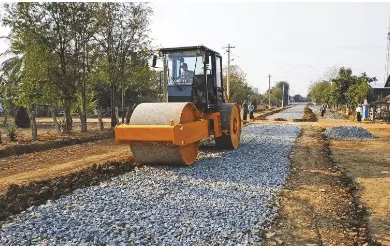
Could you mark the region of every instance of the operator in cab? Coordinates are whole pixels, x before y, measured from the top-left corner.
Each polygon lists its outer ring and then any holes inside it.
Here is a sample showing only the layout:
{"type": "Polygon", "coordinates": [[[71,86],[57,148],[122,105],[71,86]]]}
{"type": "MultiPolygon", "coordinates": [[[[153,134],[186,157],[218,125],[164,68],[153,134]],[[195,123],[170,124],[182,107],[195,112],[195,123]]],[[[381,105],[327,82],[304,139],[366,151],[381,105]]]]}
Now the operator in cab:
{"type": "Polygon", "coordinates": [[[182,70],[181,77],[181,83],[186,84],[192,84],[193,80],[194,72],[189,70],[188,69],[188,65],[185,63],[184,62],[181,66],[182,70]]]}

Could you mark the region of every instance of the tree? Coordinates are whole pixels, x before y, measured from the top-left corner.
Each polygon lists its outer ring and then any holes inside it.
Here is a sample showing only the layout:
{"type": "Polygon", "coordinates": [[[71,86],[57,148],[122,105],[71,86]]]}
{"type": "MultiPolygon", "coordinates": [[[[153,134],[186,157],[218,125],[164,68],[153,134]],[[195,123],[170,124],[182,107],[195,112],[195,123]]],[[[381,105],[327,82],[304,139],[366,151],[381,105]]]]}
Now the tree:
{"type": "Polygon", "coordinates": [[[354,83],[350,86],[345,94],[346,98],[347,98],[347,102],[349,106],[353,106],[358,104],[362,104],[364,100],[372,90],[371,86],[368,84],[374,81],[376,81],[376,77],[369,77],[365,74],[367,73],[362,73],[359,77],[355,76],[354,77],[354,83]]]}
{"type": "Polygon", "coordinates": [[[306,98],[305,98],[299,94],[297,94],[293,96],[294,103],[295,102],[305,102],[306,100],[306,98]]]}
{"type": "Polygon", "coordinates": [[[78,3],[69,5],[71,15],[70,19],[71,35],[74,42],[73,63],[74,61],[73,69],[74,77],[78,79],[77,84],[77,111],[79,111],[81,124],[81,131],[83,132],[87,131],[87,105],[94,104],[91,100],[93,96],[91,94],[91,83],[90,74],[94,65],[100,54],[97,49],[97,45],[93,42],[93,38],[99,27],[97,16],[98,4],[78,3]]]}
{"type": "Polygon", "coordinates": [[[318,81],[320,82],[315,82],[315,83],[311,85],[309,90],[310,96],[312,100],[313,101],[318,104],[325,103],[330,99],[326,96],[326,95],[328,88],[332,87],[331,86],[330,82],[326,81],[318,81]]]}
{"type": "MultiPolygon", "coordinates": [[[[230,98],[231,102],[236,102],[240,104],[245,100],[250,101],[255,105],[262,100],[262,96],[258,92],[257,88],[254,88],[247,83],[246,76],[244,72],[240,67],[236,65],[232,65],[229,72],[230,92],[230,98]]],[[[227,76],[226,78],[227,71],[227,67],[223,67],[223,78],[224,88],[227,89],[227,76]]]]}
{"type": "Polygon", "coordinates": [[[101,50],[104,54],[104,58],[102,59],[100,64],[104,66],[103,76],[105,81],[110,85],[111,91],[111,127],[115,126],[117,122],[115,115],[116,99],[120,86],[124,84],[126,79],[127,62],[133,58],[135,54],[140,53],[148,49],[150,45],[148,25],[149,25],[149,18],[152,13],[151,9],[147,4],[141,3],[102,3],[99,9],[99,16],[100,26],[98,31],[94,36],[95,40],[99,43],[101,50]]]}
{"type": "Polygon", "coordinates": [[[323,74],[321,81],[331,81],[337,77],[339,70],[340,69],[335,66],[329,68],[324,72],[324,76],[323,74]]]}
{"type": "MultiPolygon", "coordinates": [[[[281,82],[277,82],[276,85],[271,88],[270,92],[271,104],[275,106],[279,107],[282,105],[282,101],[283,99],[283,104],[286,105],[288,104],[288,99],[289,83],[285,81],[279,81],[281,82]],[[284,95],[283,92],[283,85],[284,87],[284,95]]],[[[268,97],[268,90],[267,90],[264,95],[264,97],[268,97]]]]}
{"type": "Polygon", "coordinates": [[[18,92],[19,96],[15,102],[18,106],[27,107],[31,123],[32,131],[32,139],[36,141],[37,135],[37,130],[35,118],[36,114],[36,106],[39,104],[45,104],[54,105],[58,103],[59,94],[55,87],[49,81],[49,66],[55,61],[55,57],[50,54],[50,51],[33,39],[30,39],[28,35],[21,33],[18,39],[14,39],[12,47],[13,51],[17,53],[23,53],[22,59],[23,63],[22,69],[20,75],[20,83],[18,86],[18,92]]]}
{"type": "Polygon", "coordinates": [[[317,103],[328,103],[334,106],[334,108],[338,109],[340,105],[344,104],[348,107],[356,105],[363,102],[363,101],[372,90],[369,84],[374,81],[376,81],[376,77],[368,77],[364,72],[359,76],[352,75],[352,69],[343,67],[339,69],[337,76],[330,81],[320,81],[315,83],[311,85],[309,92],[311,99],[317,103]]]}
{"type": "MultiPolygon", "coordinates": [[[[3,99],[4,119],[3,125],[8,123],[8,115],[11,114],[13,106],[13,100],[17,98],[18,93],[17,91],[17,87],[20,81],[20,76],[22,61],[21,57],[15,56],[11,56],[4,61],[1,65],[0,70],[0,91],[2,95],[1,98],[3,99]]],[[[6,54],[10,54],[7,51],[6,54]]]]}
{"type": "MultiPolygon", "coordinates": [[[[24,45],[28,36],[27,46],[31,44],[40,46],[47,50],[41,57],[45,60],[50,60],[51,62],[45,70],[47,71],[37,81],[48,79],[47,82],[53,84],[60,93],[61,101],[62,99],[66,118],[66,132],[70,133],[72,129],[71,107],[73,102],[76,89],[76,80],[71,72],[71,55],[73,48],[70,36],[70,17],[69,4],[55,3],[19,3],[15,4],[6,4],[6,15],[3,20],[3,23],[11,28],[12,39],[24,45]]],[[[34,75],[40,76],[38,73],[34,75]]]]}

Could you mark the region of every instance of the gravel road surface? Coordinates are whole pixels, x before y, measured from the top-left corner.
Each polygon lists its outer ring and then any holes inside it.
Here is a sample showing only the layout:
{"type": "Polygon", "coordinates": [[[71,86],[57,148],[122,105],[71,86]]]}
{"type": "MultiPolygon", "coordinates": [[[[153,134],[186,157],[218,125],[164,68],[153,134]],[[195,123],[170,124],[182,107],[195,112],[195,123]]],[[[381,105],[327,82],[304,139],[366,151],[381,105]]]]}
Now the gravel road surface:
{"type": "MultiPolygon", "coordinates": [[[[217,152],[214,148],[202,148],[197,163],[190,167],[164,166],[146,166],[129,173],[114,178],[97,186],[77,190],[71,194],[54,201],[49,201],[44,205],[31,207],[26,211],[13,217],[3,225],[0,231],[0,245],[40,245],[43,241],[50,245],[97,245],[101,244],[114,245],[214,245],[218,243],[224,245],[247,245],[262,240],[259,236],[267,223],[276,214],[275,199],[289,172],[289,156],[295,140],[300,132],[300,127],[292,125],[249,125],[243,129],[241,145],[236,151],[217,152]]],[[[304,109],[298,106],[291,109],[297,114],[304,109]]],[[[294,114],[289,109],[287,114],[294,114]]]]}
{"type": "Polygon", "coordinates": [[[300,104],[302,105],[297,105],[291,108],[289,108],[278,113],[271,115],[266,118],[269,120],[273,120],[277,118],[283,118],[287,120],[300,119],[303,117],[305,104],[300,104]]]}
{"type": "MultiPolygon", "coordinates": [[[[324,117],[319,116],[318,118],[329,119],[341,119],[339,120],[347,119],[342,115],[340,114],[335,112],[331,112],[331,110],[329,109],[327,109],[324,115],[324,117]]],[[[317,114],[321,114],[321,107],[319,106],[310,106],[310,107],[313,111],[313,112],[317,114]]]]}

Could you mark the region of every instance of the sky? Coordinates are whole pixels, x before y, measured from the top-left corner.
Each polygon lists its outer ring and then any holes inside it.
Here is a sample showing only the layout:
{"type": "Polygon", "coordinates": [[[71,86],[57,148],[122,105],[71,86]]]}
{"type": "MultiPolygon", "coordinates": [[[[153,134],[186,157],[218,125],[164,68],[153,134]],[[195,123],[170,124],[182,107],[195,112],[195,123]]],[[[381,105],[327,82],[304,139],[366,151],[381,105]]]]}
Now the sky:
{"type": "Polygon", "coordinates": [[[232,51],[232,64],[240,66],[246,74],[248,84],[258,88],[261,93],[265,92],[268,88],[268,75],[271,74],[271,87],[278,81],[289,81],[291,88],[290,95],[300,94],[306,96],[311,82],[321,79],[327,71],[333,67],[350,67],[356,76],[365,71],[368,76],[375,76],[378,80],[376,87],[384,86],[385,64],[387,48],[387,36],[389,25],[390,3],[294,3],[216,2],[206,3],[154,2],[150,4],[154,11],[151,21],[151,34],[157,47],[191,46],[202,44],[223,54],[224,63],[228,62],[224,48],[229,43],[235,47],[232,51]]]}

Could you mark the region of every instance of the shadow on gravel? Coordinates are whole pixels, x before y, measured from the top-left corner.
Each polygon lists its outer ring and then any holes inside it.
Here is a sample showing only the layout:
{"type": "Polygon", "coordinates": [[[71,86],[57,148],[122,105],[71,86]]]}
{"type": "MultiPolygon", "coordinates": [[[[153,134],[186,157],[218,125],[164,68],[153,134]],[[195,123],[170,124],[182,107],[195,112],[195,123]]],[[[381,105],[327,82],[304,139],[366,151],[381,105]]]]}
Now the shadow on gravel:
{"type": "Polygon", "coordinates": [[[101,164],[95,164],[87,168],[77,172],[71,173],[67,175],[58,177],[51,179],[34,182],[26,185],[11,185],[6,193],[0,197],[0,227],[2,221],[6,220],[10,215],[19,213],[31,206],[44,204],[48,200],[57,199],[64,195],[69,194],[76,189],[96,185],[103,181],[115,176],[134,170],[134,164],[129,161],[112,161],[101,164]]]}

